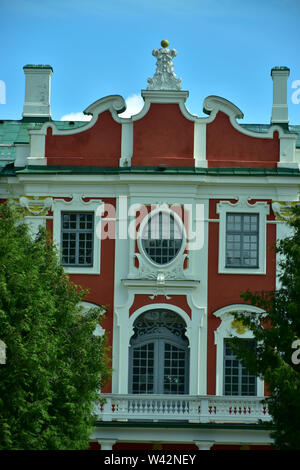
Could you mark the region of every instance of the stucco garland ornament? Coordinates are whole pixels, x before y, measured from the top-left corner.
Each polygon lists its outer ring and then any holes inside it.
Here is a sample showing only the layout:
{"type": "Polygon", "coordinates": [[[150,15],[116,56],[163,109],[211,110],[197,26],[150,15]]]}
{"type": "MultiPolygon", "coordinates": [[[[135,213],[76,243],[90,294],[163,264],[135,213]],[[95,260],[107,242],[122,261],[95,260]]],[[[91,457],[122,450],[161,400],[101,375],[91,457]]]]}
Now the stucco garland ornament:
{"type": "Polygon", "coordinates": [[[173,58],[177,56],[177,50],[168,48],[169,42],[166,40],[162,40],[161,43],[162,48],[158,49],[157,48],[152,51],[152,55],[157,58],[156,66],[157,68],[153,78],[148,78],[148,84],[147,90],[181,90],[181,79],[176,77],[174,73],[174,69],[173,58]]]}
{"type": "Polygon", "coordinates": [[[23,196],[19,198],[19,202],[20,206],[28,211],[28,213],[34,216],[45,214],[50,210],[52,209],[52,197],[47,197],[45,198],[37,196],[32,196],[34,197],[30,198],[23,196]]]}

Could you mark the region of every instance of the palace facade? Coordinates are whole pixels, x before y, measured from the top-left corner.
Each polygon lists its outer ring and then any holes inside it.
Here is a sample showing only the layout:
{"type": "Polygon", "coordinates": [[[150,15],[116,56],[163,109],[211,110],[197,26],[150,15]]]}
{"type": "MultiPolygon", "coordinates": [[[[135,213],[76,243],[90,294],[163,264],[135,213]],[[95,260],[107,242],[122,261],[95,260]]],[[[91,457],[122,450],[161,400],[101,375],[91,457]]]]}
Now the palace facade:
{"type": "Polygon", "coordinates": [[[5,200],[13,197],[23,208],[34,235],[41,224],[50,230],[61,255],[61,262],[72,281],[90,289],[83,307],[107,305],[105,319],[94,334],[108,333],[113,371],[111,381],[102,392],[107,402],[97,409],[98,420],[91,438],[91,449],[268,449],[272,442],[266,425],[270,419],[267,408],[262,402],[267,390],[263,380],[250,374],[235,356],[228,343],[230,337],[235,336],[255,347],[251,332],[233,318],[233,311],[260,312],[257,308],[243,303],[240,294],[247,290],[274,290],[278,284],[274,247],[277,239],[287,236],[284,211],[289,204],[299,201],[300,173],[300,126],[289,126],[287,95],[288,67],[274,67],[271,72],[273,84],[273,102],[269,124],[241,124],[242,112],[236,105],[219,96],[208,96],[202,105],[206,116],[200,117],[190,114],[185,105],[188,95],[173,71],[173,60],[177,53],[164,41],[161,48],[152,51],[157,61],[155,73],[142,92],[144,108],[130,118],[120,117],[127,105],[120,95],[104,97],[87,107],[84,113],[91,116],[90,122],[52,121],[50,106],[50,82],[53,68],[46,65],[25,65],[25,101],[21,120],[0,122],[0,199],[5,200]]]}

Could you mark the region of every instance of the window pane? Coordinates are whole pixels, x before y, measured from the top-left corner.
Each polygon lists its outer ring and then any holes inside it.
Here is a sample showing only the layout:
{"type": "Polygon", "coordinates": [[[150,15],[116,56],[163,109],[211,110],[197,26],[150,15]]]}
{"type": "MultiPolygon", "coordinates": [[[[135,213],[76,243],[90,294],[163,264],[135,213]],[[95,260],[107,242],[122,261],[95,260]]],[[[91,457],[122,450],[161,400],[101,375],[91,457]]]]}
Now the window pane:
{"type": "Polygon", "coordinates": [[[184,363],[186,351],[176,347],[176,346],[166,343],[165,344],[165,350],[164,373],[164,393],[169,394],[183,394],[185,390],[185,369],[179,366],[182,359],[184,363]]]}
{"type": "Polygon", "coordinates": [[[94,213],[87,213],[65,212],[61,214],[62,225],[62,265],[85,266],[93,266],[93,251],[94,219],[94,213]]]}
{"type": "Polygon", "coordinates": [[[153,389],[154,359],[154,343],[150,343],[145,345],[134,348],[133,355],[133,365],[134,363],[132,378],[132,389],[133,393],[153,393],[153,389]]]}
{"type": "Polygon", "coordinates": [[[236,214],[228,213],[226,220],[226,258],[225,256],[226,267],[247,267],[249,268],[258,267],[258,247],[259,243],[258,236],[258,214],[236,214]]]}
{"type": "Polygon", "coordinates": [[[189,369],[188,360],[189,351],[187,338],[185,337],[186,325],[180,316],[170,311],[162,309],[154,309],[146,312],[138,317],[134,324],[134,334],[130,342],[130,368],[129,389],[134,393],[179,394],[188,393],[188,373],[189,369]],[[141,390],[141,384],[148,384],[143,386],[143,393],[141,390]],[[148,353],[151,346],[151,355],[148,353]],[[149,388],[149,375],[151,387],[149,388]]]}
{"type": "MultiPolygon", "coordinates": [[[[234,353],[229,344],[229,342],[226,338],[224,341],[224,395],[256,396],[256,390],[257,378],[246,369],[242,362],[237,359],[234,353]]],[[[245,340],[241,339],[247,347],[251,349],[255,349],[255,340],[247,339],[245,340]]]]}
{"type": "Polygon", "coordinates": [[[180,250],[183,242],[182,226],[175,220],[173,215],[166,212],[159,212],[152,216],[151,216],[141,235],[143,249],[151,260],[160,265],[167,264],[175,258],[180,250]]]}

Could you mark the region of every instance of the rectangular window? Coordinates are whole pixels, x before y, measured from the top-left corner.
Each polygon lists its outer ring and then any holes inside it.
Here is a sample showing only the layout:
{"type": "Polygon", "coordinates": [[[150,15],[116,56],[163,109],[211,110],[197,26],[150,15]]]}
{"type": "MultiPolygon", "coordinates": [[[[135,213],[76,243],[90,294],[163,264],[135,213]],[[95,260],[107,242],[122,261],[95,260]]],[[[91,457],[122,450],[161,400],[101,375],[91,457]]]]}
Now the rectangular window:
{"type": "Polygon", "coordinates": [[[154,393],[154,343],[148,343],[148,344],[134,348],[133,353],[133,360],[132,383],[132,393],[154,393]]]}
{"type": "MultiPolygon", "coordinates": [[[[237,396],[257,396],[257,377],[249,372],[240,360],[239,361],[230,346],[228,339],[224,339],[224,395],[237,396]]],[[[255,349],[256,345],[255,340],[249,339],[241,339],[241,341],[245,341],[248,348],[255,349]]]]}
{"type": "Polygon", "coordinates": [[[259,265],[259,214],[227,213],[226,218],[226,267],[235,268],[239,268],[243,267],[248,268],[257,268],[259,265]]]}
{"type": "Polygon", "coordinates": [[[61,217],[61,225],[62,231],[61,235],[62,249],[62,264],[66,266],[93,266],[93,254],[94,232],[94,214],[90,212],[62,212],[61,217]]]}

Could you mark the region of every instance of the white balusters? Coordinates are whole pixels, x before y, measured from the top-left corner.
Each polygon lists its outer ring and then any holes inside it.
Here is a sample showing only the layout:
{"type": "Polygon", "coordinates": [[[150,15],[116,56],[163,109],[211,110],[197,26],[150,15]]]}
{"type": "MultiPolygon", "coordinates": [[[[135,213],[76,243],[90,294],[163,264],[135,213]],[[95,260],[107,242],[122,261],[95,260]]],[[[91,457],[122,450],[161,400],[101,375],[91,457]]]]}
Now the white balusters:
{"type": "Polygon", "coordinates": [[[257,397],[208,396],[192,396],[184,395],[180,396],[168,395],[123,395],[105,394],[101,396],[107,401],[98,410],[99,419],[105,421],[130,419],[131,420],[185,420],[201,422],[256,422],[260,419],[266,421],[270,419],[266,407],[261,402],[261,398],[257,397]]]}

